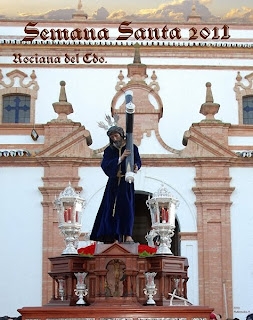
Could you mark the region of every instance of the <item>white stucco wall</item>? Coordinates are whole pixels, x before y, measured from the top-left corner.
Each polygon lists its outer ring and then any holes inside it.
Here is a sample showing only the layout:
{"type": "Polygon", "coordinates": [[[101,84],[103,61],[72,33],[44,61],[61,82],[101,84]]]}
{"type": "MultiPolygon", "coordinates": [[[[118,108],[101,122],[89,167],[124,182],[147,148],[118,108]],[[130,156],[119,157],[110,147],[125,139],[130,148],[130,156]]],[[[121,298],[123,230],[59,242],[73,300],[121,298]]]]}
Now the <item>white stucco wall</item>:
{"type": "Polygon", "coordinates": [[[198,305],[199,303],[199,298],[198,277],[198,244],[197,240],[183,240],[185,241],[181,241],[181,256],[187,257],[189,266],[188,271],[188,275],[189,279],[187,283],[187,292],[188,300],[194,305],[198,305]]]}
{"type": "Polygon", "coordinates": [[[42,184],[43,168],[37,168],[2,167],[0,171],[0,178],[2,187],[0,192],[1,214],[1,230],[0,234],[1,252],[1,262],[0,285],[1,296],[0,303],[0,316],[8,315],[13,317],[21,315],[16,310],[25,306],[40,306],[42,297],[42,205],[41,207],[42,196],[38,188],[42,184]]]}
{"type": "Polygon", "coordinates": [[[244,320],[249,313],[253,313],[252,293],[253,283],[253,222],[253,205],[252,201],[253,179],[253,168],[230,168],[230,175],[232,178],[231,185],[236,188],[232,195],[231,199],[233,203],[231,209],[231,221],[232,243],[232,262],[233,284],[233,293],[234,317],[244,320]]]}
{"type": "Polygon", "coordinates": [[[44,143],[44,136],[39,136],[39,137],[35,142],[30,135],[0,135],[0,144],[22,144],[40,144],[44,143]]]}
{"type": "Polygon", "coordinates": [[[231,146],[241,146],[239,145],[248,146],[252,146],[253,144],[253,137],[245,137],[233,136],[228,138],[228,144],[231,146]]]}

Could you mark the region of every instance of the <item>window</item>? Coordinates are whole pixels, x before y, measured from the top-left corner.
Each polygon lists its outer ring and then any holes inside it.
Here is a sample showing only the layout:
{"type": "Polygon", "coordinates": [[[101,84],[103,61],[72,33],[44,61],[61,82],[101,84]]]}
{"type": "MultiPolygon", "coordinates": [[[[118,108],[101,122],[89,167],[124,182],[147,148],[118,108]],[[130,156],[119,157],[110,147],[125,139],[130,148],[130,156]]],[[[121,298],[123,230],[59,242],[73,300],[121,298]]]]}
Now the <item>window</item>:
{"type": "Polygon", "coordinates": [[[3,118],[2,122],[5,123],[30,123],[30,103],[31,99],[30,95],[6,95],[4,96],[3,97],[3,118]]]}
{"type": "Polygon", "coordinates": [[[243,99],[243,124],[253,124],[253,95],[249,96],[244,96],[243,99]]]}
{"type": "Polygon", "coordinates": [[[33,70],[29,79],[27,74],[21,71],[16,69],[6,74],[7,81],[5,81],[0,68],[0,123],[8,123],[12,125],[15,124],[35,124],[35,103],[37,98],[37,94],[39,87],[36,78],[37,78],[35,73],[33,70]]]}

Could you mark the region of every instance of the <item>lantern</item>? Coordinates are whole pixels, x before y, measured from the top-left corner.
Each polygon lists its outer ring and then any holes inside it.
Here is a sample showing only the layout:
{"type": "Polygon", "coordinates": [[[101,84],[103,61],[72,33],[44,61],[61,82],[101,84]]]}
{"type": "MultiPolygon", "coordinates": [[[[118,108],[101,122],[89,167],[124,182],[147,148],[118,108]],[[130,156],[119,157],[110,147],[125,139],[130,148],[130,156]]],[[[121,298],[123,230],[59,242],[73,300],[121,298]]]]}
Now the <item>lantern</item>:
{"type": "Polygon", "coordinates": [[[85,200],[80,197],[79,193],[74,190],[69,182],[68,188],[67,186],[64,191],[61,192],[58,198],[56,198],[54,203],[57,210],[58,216],[58,222],[59,228],[64,236],[66,245],[66,247],[62,253],[63,254],[78,254],[77,249],[78,241],[81,231],[82,210],[83,210],[85,204],[85,200]]]}
{"type": "Polygon", "coordinates": [[[173,197],[163,185],[158,191],[153,194],[153,197],[148,199],[146,203],[150,211],[151,217],[152,228],[160,238],[160,243],[156,254],[172,254],[170,249],[171,245],[171,239],[174,234],[175,224],[176,209],[178,205],[178,200],[173,197]]]}

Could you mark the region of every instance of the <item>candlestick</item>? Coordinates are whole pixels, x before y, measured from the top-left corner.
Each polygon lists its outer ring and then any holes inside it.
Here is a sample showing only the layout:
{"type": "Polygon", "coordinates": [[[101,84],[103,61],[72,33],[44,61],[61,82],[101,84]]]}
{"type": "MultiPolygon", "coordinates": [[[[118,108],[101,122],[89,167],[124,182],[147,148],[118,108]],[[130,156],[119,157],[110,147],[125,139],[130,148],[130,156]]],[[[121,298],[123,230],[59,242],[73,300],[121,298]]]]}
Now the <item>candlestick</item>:
{"type": "Polygon", "coordinates": [[[68,222],[71,223],[71,208],[68,208],[68,222]]]}
{"type": "Polygon", "coordinates": [[[162,223],[166,223],[165,209],[163,207],[162,210],[162,223]]]}
{"type": "Polygon", "coordinates": [[[167,224],[169,221],[169,210],[167,209],[165,213],[165,218],[167,224]]]}
{"type": "Polygon", "coordinates": [[[64,221],[67,222],[68,220],[68,213],[66,209],[64,211],[64,221]]]}

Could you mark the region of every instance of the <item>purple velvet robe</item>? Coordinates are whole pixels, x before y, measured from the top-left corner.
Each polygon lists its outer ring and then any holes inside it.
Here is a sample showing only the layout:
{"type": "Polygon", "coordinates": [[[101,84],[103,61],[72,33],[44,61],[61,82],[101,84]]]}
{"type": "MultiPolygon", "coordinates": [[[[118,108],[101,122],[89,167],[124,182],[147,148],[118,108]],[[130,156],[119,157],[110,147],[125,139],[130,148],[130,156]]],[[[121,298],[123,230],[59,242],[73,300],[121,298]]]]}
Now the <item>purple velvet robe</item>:
{"type": "MultiPolygon", "coordinates": [[[[105,149],[103,159],[101,165],[102,169],[109,178],[106,187],[101,204],[96,217],[90,239],[93,240],[105,242],[112,242],[116,240],[122,241],[122,236],[132,235],[132,232],[134,220],[134,184],[125,181],[125,174],[126,170],[125,163],[125,159],[119,165],[118,162],[119,156],[125,151],[125,145],[121,150],[121,154],[119,154],[119,150],[115,147],[110,145],[105,149]],[[118,176],[119,169],[123,175],[120,179],[118,176]]],[[[134,144],[134,162],[140,169],[141,165],[141,160],[139,154],[138,149],[134,144]]]]}

